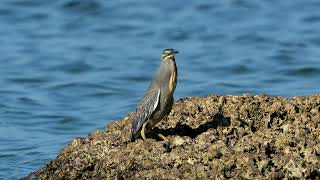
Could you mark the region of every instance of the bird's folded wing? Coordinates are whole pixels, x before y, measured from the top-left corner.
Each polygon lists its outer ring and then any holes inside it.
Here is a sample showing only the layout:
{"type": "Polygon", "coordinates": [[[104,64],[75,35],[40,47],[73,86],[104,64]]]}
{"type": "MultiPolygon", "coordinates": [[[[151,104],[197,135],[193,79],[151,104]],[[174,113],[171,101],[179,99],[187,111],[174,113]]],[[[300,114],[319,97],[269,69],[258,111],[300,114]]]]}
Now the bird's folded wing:
{"type": "Polygon", "coordinates": [[[141,127],[150,117],[157,107],[159,103],[160,95],[160,89],[154,84],[152,84],[149,88],[138,106],[136,110],[136,114],[132,125],[132,133],[135,134],[141,127]]]}

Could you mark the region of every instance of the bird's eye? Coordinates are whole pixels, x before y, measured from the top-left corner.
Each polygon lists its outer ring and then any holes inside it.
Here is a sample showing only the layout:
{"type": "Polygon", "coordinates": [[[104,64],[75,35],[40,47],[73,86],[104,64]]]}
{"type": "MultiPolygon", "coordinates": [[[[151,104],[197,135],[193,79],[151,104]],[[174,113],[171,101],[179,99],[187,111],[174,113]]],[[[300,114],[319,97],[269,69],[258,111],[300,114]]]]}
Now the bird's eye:
{"type": "Polygon", "coordinates": [[[163,54],[165,56],[169,55],[168,54],[168,51],[164,51],[163,54]]]}

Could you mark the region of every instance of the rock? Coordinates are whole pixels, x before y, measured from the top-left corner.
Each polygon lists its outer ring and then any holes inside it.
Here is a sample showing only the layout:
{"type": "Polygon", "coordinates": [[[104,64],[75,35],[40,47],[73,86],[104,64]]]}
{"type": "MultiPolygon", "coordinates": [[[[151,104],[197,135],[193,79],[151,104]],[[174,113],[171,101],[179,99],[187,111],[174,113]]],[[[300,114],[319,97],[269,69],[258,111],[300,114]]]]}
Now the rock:
{"type": "Polygon", "coordinates": [[[227,95],[223,96],[191,97],[182,99],[176,102],[168,118],[162,121],[154,128],[154,132],[147,134],[147,141],[138,140],[129,142],[132,113],[123,119],[109,124],[105,131],[97,131],[90,133],[87,137],[75,139],[62,149],[56,159],[50,162],[44,167],[31,174],[40,179],[151,179],[155,178],[172,179],[226,179],[230,178],[237,179],[279,179],[286,178],[311,179],[320,178],[320,96],[298,97],[287,99],[281,97],[257,96],[245,94],[238,96],[227,95]],[[170,144],[157,137],[158,132],[169,138],[170,144]]]}

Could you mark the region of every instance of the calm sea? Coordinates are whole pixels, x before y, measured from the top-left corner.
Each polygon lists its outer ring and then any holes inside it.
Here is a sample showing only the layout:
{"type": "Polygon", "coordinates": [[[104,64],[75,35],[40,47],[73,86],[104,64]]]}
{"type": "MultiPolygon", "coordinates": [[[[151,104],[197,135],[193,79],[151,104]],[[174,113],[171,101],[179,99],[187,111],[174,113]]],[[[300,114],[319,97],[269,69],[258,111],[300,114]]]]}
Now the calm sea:
{"type": "Polygon", "coordinates": [[[134,109],[150,82],[159,64],[161,53],[164,48],[174,48],[180,51],[176,58],[179,73],[177,88],[175,94],[176,99],[188,96],[199,96],[211,94],[237,94],[246,93],[276,95],[288,97],[299,95],[310,95],[320,93],[320,0],[247,0],[159,1],[140,0],[136,1],[124,0],[115,1],[97,0],[58,0],[54,1],[34,0],[2,0],[0,6],[0,179],[16,179],[43,166],[50,160],[55,158],[61,148],[77,136],[85,136],[91,131],[104,128],[108,122],[121,118],[134,109]]]}

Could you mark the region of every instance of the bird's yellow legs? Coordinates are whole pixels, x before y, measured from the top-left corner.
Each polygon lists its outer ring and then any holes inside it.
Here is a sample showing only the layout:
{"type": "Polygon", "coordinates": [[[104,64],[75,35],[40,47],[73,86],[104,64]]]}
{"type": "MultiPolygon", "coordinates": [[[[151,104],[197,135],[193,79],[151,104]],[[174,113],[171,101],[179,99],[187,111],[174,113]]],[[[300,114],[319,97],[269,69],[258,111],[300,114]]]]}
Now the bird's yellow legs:
{"type": "Polygon", "coordinates": [[[144,141],[146,141],[145,131],[145,127],[148,121],[144,123],[141,130],[141,136],[144,141]]]}
{"type": "Polygon", "coordinates": [[[167,142],[169,142],[169,141],[164,135],[160,134],[157,135],[163,140],[167,142]]]}
{"type": "MultiPolygon", "coordinates": [[[[142,127],[141,132],[141,136],[144,141],[146,141],[147,137],[146,139],[145,132],[145,127],[147,123],[148,122],[145,122],[142,127]]],[[[163,140],[167,142],[169,142],[169,141],[164,135],[160,134],[157,135],[163,140]]]]}

